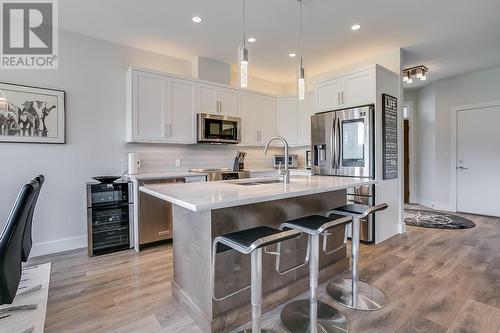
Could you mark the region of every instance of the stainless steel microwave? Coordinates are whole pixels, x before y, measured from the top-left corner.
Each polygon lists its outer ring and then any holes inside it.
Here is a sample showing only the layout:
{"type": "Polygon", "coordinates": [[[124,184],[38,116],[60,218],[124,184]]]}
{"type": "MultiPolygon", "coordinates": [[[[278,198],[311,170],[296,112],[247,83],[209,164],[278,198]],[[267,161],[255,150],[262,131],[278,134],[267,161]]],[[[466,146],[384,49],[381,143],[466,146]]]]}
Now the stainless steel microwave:
{"type": "Polygon", "coordinates": [[[236,144],[241,142],[241,118],[228,116],[199,113],[197,116],[197,141],[200,143],[219,143],[236,144]]]}

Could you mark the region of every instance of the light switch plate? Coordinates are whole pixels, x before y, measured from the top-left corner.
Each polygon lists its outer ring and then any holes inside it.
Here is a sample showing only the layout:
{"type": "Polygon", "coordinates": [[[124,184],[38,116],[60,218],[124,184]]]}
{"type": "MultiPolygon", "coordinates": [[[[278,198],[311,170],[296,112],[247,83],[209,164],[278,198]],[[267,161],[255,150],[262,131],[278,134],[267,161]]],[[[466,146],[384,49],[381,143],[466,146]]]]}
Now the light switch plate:
{"type": "Polygon", "coordinates": [[[180,159],[176,159],[175,162],[176,167],[180,167],[181,165],[181,160],[180,159]]]}

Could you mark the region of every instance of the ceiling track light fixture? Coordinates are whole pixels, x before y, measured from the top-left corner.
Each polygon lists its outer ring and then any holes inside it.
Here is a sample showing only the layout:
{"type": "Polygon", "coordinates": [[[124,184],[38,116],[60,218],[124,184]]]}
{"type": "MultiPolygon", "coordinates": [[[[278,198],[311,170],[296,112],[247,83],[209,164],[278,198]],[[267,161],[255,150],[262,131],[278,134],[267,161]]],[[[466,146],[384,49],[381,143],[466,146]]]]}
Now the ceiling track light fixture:
{"type": "Polygon", "coordinates": [[[245,88],[248,86],[248,63],[249,59],[248,54],[248,50],[246,47],[246,43],[247,39],[246,38],[245,15],[245,0],[242,0],[242,17],[243,37],[243,41],[242,45],[238,49],[239,70],[240,78],[240,87],[245,88]]]}
{"type": "Polygon", "coordinates": [[[303,64],[303,46],[302,11],[302,0],[298,0],[299,4],[299,42],[300,62],[300,66],[298,70],[297,87],[299,100],[304,100],[305,98],[306,83],[305,80],[305,70],[303,64]]]}
{"type": "Polygon", "coordinates": [[[420,65],[409,68],[403,70],[403,81],[407,83],[407,84],[411,84],[413,82],[413,78],[416,78],[422,80],[420,81],[424,81],[426,80],[426,76],[428,72],[429,71],[427,67],[423,65],[420,65]]]}

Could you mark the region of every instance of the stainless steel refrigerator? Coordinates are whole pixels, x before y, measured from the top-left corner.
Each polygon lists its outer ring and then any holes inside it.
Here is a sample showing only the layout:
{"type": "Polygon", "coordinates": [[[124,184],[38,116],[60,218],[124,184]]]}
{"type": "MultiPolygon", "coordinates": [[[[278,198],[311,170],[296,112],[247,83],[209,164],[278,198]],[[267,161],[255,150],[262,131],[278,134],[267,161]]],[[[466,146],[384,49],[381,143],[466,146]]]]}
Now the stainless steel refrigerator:
{"type": "MultiPolygon", "coordinates": [[[[375,179],[374,158],[375,149],[374,134],[374,106],[364,106],[355,108],[319,113],[312,116],[311,121],[312,155],[311,169],[313,174],[366,178],[375,179]]],[[[370,205],[375,203],[375,196],[374,185],[349,189],[347,197],[348,203],[360,203],[370,205]]],[[[369,243],[375,241],[374,217],[372,213],[369,218],[362,221],[361,226],[361,241],[369,243]]]]}

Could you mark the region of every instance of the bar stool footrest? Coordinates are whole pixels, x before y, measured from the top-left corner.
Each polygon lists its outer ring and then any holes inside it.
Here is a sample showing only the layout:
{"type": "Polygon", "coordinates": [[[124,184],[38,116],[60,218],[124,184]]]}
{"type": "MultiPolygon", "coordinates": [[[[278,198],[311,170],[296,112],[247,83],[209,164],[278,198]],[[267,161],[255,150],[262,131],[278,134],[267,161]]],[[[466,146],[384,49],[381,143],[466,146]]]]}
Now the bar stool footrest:
{"type": "Polygon", "coordinates": [[[352,294],[352,280],[347,278],[338,278],[327,285],[327,293],[338,303],[349,308],[358,310],[371,311],[379,310],[385,306],[387,299],[385,294],[377,288],[367,283],[358,280],[358,287],[357,300],[354,300],[352,294]]]}
{"type": "MultiPolygon", "coordinates": [[[[304,299],[302,300],[294,301],[286,305],[281,312],[281,322],[290,333],[305,333],[314,332],[311,328],[310,307],[310,299],[304,299]]],[[[318,301],[316,328],[315,332],[340,333],[346,333],[349,329],[347,319],[343,314],[333,307],[323,302],[318,301]]]]}

